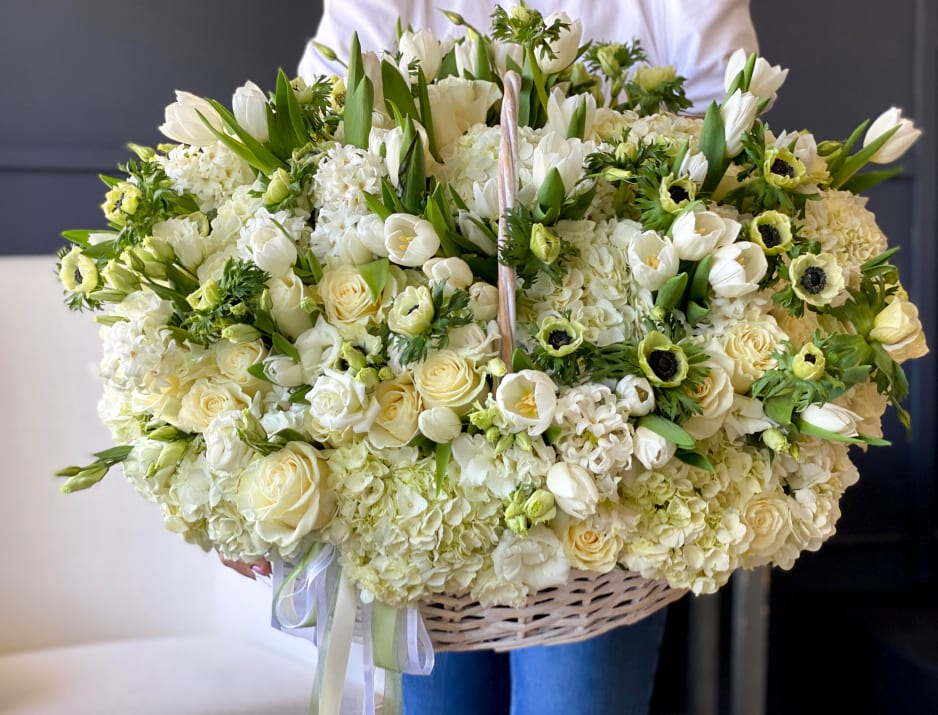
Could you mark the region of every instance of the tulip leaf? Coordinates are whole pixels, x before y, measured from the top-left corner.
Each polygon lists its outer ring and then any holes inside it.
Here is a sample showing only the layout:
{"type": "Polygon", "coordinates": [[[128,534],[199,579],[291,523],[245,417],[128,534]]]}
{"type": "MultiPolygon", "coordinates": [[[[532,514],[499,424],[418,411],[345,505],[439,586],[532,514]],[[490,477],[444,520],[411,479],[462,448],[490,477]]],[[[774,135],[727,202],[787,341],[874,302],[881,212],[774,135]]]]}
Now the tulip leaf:
{"type": "Polygon", "coordinates": [[[279,353],[285,355],[298,362],[300,361],[300,356],[296,347],[285,336],[278,332],[274,331],[271,335],[272,343],[273,348],[279,353]]]}
{"type": "Polygon", "coordinates": [[[421,215],[422,202],[426,188],[426,177],[423,144],[421,136],[415,127],[412,120],[408,117],[404,122],[401,150],[400,173],[401,202],[408,213],[415,215],[421,215]]]}
{"type": "Polygon", "coordinates": [[[389,208],[375,196],[366,192],[367,193],[362,194],[366,204],[371,211],[380,217],[383,222],[395,211],[389,208]]]}
{"type": "Polygon", "coordinates": [[[698,262],[694,271],[688,296],[689,300],[700,303],[706,300],[709,286],[709,276],[712,268],[713,260],[713,255],[709,254],[698,262]]]}
{"type": "Polygon", "coordinates": [[[712,102],[706,113],[700,139],[700,148],[708,162],[708,171],[702,187],[702,191],[711,192],[716,188],[722,178],[727,166],[725,156],[725,129],[720,110],[716,102],[712,102]]]}
{"type": "Polygon", "coordinates": [[[347,93],[344,116],[346,141],[352,145],[367,150],[372,123],[372,113],[374,94],[372,82],[365,76],[354,90],[347,93]]]}
{"type": "Polygon", "coordinates": [[[716,471],[714,467],[704,454],[696,450],[688,450],[680,449],[676,451],[675,456],[681,461],[693,467],[704,470],[712,474],[716,471]]]}
{"type": "Polygon", "coordinates": [[[655,306],[669,312],[681,303],[688,283],[688,275],[685,271],[669,278],[659,289],[655,301],[655,306]]]}
{"type": "Polygon", "coordinates": [[[386,177],[382,179],[382,199],[386,207],[390,208],[394,207],[392,213],[406,213],[405,209],[389,180],[386,177]]]}
{"type": "Polygon", "coordinates": [[[420,120],[425,129],[427,135],[428,149],[432,157],[439,163],[443,163],[436,144],[434,125],[434,121],[426,81],[421,71],[418,75],[418,95],[421,109],[420,120]]]}
{"type": "Polygon", "coordinates": [[[207,99],[210,104],[220,115],[225,123],[237,136],[242,141],[238,141],[215,128],[202,113],[197,110],[198,115],[208,129],[228,148],[253,167],[268,175],[272,173],[278,168],[286,168],[285,164],[273,153],[252,137],[247,131],[240,127],[233,115],[222,105],[215,100],[207,99]]]}
{"type": "Polygon", "coordinates": [[[567,131],[567,138],[574,138],[584,140],[585,131],[587,102],[585,96],[577,105],[571,116],[567,131]]]}
{"type": "Polygon", "coordinates": [[[418,113],[410,88],[396,67],[384,59],[381,64],[381,76],[385,102],[388,107],[388,112],[393,115],[392,104],[400,113],[404,117],[418,118],[418,113]]]}
{"type": "Polygon", "coordinates": [[[474,43],[474,74],[477,79],[488,81],[494,81],[494,77],[486,40],[481,36],[477,36],[474,43]]]}
{"type": "Polygon", "coordinates": [[[904,168],[900,166],[890,169],[856,174],[848,180],[843,183],[841,188],[856,194],[862,194],[878,184],[886,182],[903,173],[904,168]]]}
{"type": "Polygon", "coordinates": [[[388,258],[382,258],[372,262],[360,265],[357,268],[369,289],[373,302],[377,302],[383,293],[389,275],[390,265],[388,258]]]}
{"type": "Polygon", "coordinates": [[[797,427],[799,431],[803,434],[820,438],[825,440],[857,445],[886,446],[890,446],[891,442],[883,439],[859,435],[852,437],[844,436],[809,423],[799,419],[797,427]]]}
{"type": "Polygon", "coordinates": [[[445,482],[447,469],[451,460],[452,452],[452,442],[446,442],[448,443],[436,444],[435,453],[435,484],[438,494],[442,491],[445,482]]]}
{"type": "Polygon", "coordinates": [[[869,118],[859,125],[843,143],[837,155],[828,165],[828,171],[833,176],[837,174],[845,161],[856,142],[860,140],[870,123],[869,118]]]}
{"type": "Polygon", "coordinates": [[[528,369],[532,370],[536,368],[529,355],[519,348],[517,348],[513,351],[512,358],[512,363],[511,367],[513,372],[517,372],[528,369]]]}
{"type": "Polygon", "coordinates": [[[832,175],[832,182],[831,186],[834,188],[840,188],[861,168],[870,161],[871,157],[882,148],[883,145],[901,128],[897,125],[885,132],[875,140],[853,155],[848,158],[839,169],[836,175],[832,175]]]}
{"type": "Polygon", "coordinates": [[[674,444],[679,448],[685,450],[695,450],[696,443],[693,437],[677,424],[659,415],[649,414],[639,418],[638,424],[652,431],[674,444]]]}
{"type": "Polygon", "coordinates": [[[559,216],[566,194],[561,175],[557,167],[552,167],[539,188],[536,199],[537,204],[534,213],[535,220],[547,224],[553,223],[559,216]]]}
{"type": "Polygon", "coordinates": [[[710,313],[710,307],[693,300],[689,300],[687,304],[685,313],[688,321],[691,326],[694,326],[698,323],[706,318],[710,313]]]}

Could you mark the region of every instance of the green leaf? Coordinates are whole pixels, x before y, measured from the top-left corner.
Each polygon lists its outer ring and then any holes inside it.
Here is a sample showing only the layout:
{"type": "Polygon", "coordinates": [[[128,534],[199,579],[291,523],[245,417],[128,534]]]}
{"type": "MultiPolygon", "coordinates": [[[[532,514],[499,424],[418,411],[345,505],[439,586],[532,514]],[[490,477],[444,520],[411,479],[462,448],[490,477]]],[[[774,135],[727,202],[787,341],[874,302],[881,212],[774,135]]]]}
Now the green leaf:
{"type": "Polygon", "coordinates": [[[419,117],[415,103],[409,86],[396,67],[384,59],[381,64],[381,75],[385,101],[389,114],[393,115],[392,104],[402,116],[415,119],[419,117]]]}
{"type": "Polygon", "coordinates": [[[495,78],[488,51],[486,39],[480,36],[475,40],[474,47],[474,74],[477,79],[489,81],[495,81],[495,78]]]}
{"type": "Polygon", "coordinates": [[[696,450],[686,450],[680,449],[676,451],[675,456],[683,462],[693,467],[704,470],[710,473],[715,473],[715,468],[705,455],[696,450]]]}
{"type": "Polygon", "coordinates": [[[783,426],[788,426],[792,424],[792,414],[794,410],[794,405],[789,394],[767,398],[763,403],[765,414],[775,422],[783,426]]]}
{"type": "Polygon", "coordinates": [[[718,105],[713,101],[707,110],[700,138],[700,148],[708,160],[708,172],[702,187],[702,191],[711,192],[716,188],[726,171],[725,146],[725,129],[718,105]]]}
{"type": "Polygon", "coordinates": [[[713,255],[708,255],[698,262],[693,274],[690,289],[688,295],[688,299],[697,303],[703,303],[706,299],[709,288],[709,276],[712,268],[713,260],[713,255]]]}
{"type": "Polygon", "coordinates": [[[497,284],[498,263],[496,258],[489,256],[467,255],[463,254],[463,259],[469,266],[475,276],[493,285],[497,284]]]}
{"type": "Polygon", "coordinates": [[[832,176],[835,176],[840,170],[856,142],[862,137],[870,123],[869,118],[858,126],[844,142],[836,158],[829,163],[828,170],[832,176]]]}
{"type": "Polygon", "coordinates": [[[576,109],[571,116],[567,131],[567,138],[584,139],[585,132],[586,110],[586,101],[585,96],[577,105],[576,109]]]}
{"type": "Polygon", "coordinates": [[[798,419],[798,428],[801,433],[830,441],[859,445],[867,444],[874,446],[890,446],[891,442],[882,439],[860,435],[853,437],[847,437],[824,429],[798,419]]]}
{"type": "Polygon", "coordinates": [[[402,156],[400,164],[400,182],[402,190],[401,201],[406,211],[414,215],[420,215],[422,200],[426,190],[426,175],[422,137],[415,129],[411,119],[405,119],[402,143],[402,156]]]}
{"type": "Polygon", "coordinates": [[[367,150],[372,123],[372,113],[374,94],[372,82],[365,76],[355,89],[347,93],[344,116],[345,126],[345,136],[346,142],[354,146],[367,150]]]}
{"type": "Polygon", "coordinates": [[[677,424],[665,418],[658,415],[650,414],[639,418],[638,424],[654,432],[675,444],[681,449],[688,450],[694,450],[697,445],[693,437],[677,424]]]}
{"type": "Polygon", "coordinates": [[[461,252],[453,239],[453,228],[450,224],[450,217],[442,187],[439,183],[428,199],[425,212],[427,218],[432,224],[440,239],[443,252],[446,257],[460,256],[461,252]]]}
{"type": "Polygon", "coordinates": [[[133,450],[133,446],[129,445],[120,445],[108,449],[93,453],[95,457],[101,460],[112,462],[121,462],[128,458],[133,450]]]}
{"type": "MultiPolygon", "coordinates": [[[[282,440],[285,442],[308,442],[308,437],[297,431],[290,429],[284,429],[275,433],[272,437],[282,440]]],[[[291,403],[293,399],[291,395],[291,403]]]]}
{"type": "Polygon", "coordinates": [[[441,492],[445,483],[447,470],[452,456],[452,444],[448,442],[443,444],[436,444],[435,453],[435,483],[437,494],[441,492]]]}
{"type": "Polygon", "coordinates": [[[513,372],[518,372],[527,369],[535,369],[535,367],[529,356],[522,349],[514,349],[512,356],[512,363],[511,367],[513,372]]]}
{"type": "Polygon", "coordinates": [[[393,186],[388,178],[384,177],[382,180],[382,199],[386,207],[390,208],[393,207],[392,213],[406,213],[406,210],[398,197],[393,186]]]}
{"type": "Polygon", "coordinates": [[[247,369],[247,372],[254,377],[267,382],[271,382],[266,373],[264,363],[260,362],[252,365],[247,369]]]}
{"type": "Polygon", "coordinates": [[[840,188],[861,168],[868,163],[870,159],[898,130],[899,126],[897,125],[884,133],[874,141],[844,161],[836,175],[832,175],[833,180],[832,185],[833,188],[840,188]]]}
{"type": "Polygon", "coordinates": [[[297,349],[290,340],[278,332],[273,332],[271,336],[273,347],[276,351],[291,358],[296,362],[300,362],[300,356],[297,349]]]}
{"type": "Polygon", "coordinates": [[[235,117],[225,106],[213,99],[206,99],[221,117],[227,127],[233,131],[241,142],[236,141],[227,135],[219,132],[199,113],[203,121],[217,138],[233,151],[243,158],[252,166],[268,175],[272,173],[278,168],[287,168],[285,163],[239,125],[235,117]]]}
{"type": "Polygon", "coordinates": [[[535,220],[547,224],[553,223],[559,216],[566,194],[561,175],[557,167],[552,167],[539,188],[536,199],[537,203],[534,213],[535,220]]]}
{"type": "Polygon", "coordinates": [[[382,258],[369,263],[360,265],[357,268],[360,274],[363,278],[368,286],[373,302],[377,302],[383,293],[389,275],[390,263],[387,258],[382,258]]]}
{"type": "Polygon", "coordinates": [[[420,120],[427,134],[428,148],[432,157],[439,163],[444,163],[436,145],[436,140],[434,128],[434,121],[426,81],[422,71],[418,73],[418,95],[421,109],[420,116],[420,120]]]}
{"type": "Polygon", "coordinates": [[[363,193],[364,199],[369,209],[380,217],[382,221],[385,221],[394,211],[386,206],[375,196],[368,193],[363,193]]]}
{"type": "Polygon", "coordinates": [[[686,316],[690,325],[694,326],[698,323],[706,318],[710,313],[711,309],[707,306],[692,300],[688,302],[686,309],[686,316]]]}
{"type": "Polygon", "coordinates": [[[681,303],[688,283],[688,275],[685,271],[669,278],[659,289],[655,302],[655,306],[669,312],[681,303]]]}
{"type": "Polygon", "coordinates": [[[881,183],[888,181],[904,172],[904,168],[902,166],[886,170],[868,172],[854,175],[842,185],[842,188],[855,194],[860,194],[881,183]]]}

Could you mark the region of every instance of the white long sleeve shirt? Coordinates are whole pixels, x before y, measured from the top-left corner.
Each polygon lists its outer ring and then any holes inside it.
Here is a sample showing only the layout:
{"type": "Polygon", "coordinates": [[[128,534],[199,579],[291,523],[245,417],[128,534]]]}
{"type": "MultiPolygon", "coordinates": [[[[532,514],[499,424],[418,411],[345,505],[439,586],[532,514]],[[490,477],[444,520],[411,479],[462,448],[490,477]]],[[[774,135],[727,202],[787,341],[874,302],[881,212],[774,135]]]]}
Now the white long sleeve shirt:
{"type": "MultiPolygon", "coordinates": [[[[583,22],[583,42],[591,40],[624,42],[639,38],[651,65],[673,65],[681,76],[686,77],[685,90],[693,105],[690,111],[702,113],[711,100],[722,99],[724,70],[727,59],[740,46],[748,52],[757,51],[757,41],[747,0],[568,0],[533,0],[528,4],[546,15],[561,11],[583,22]]],[[[324,13],[314,39],[331,48],[345,60],[352,35],[357,32],[363,49],[378,51],[396,47],[397,18],[417,29],[428,27],[439,37],[461,33],[437,8],[455,11],[483,32],[488,30],[494,3],[490,0],[324,0],[324,13]]],[[[341,68],[325,61],[309,41],[299,65],[299,75],[308,81],[317,75],[341,73],[341,68]]]]}

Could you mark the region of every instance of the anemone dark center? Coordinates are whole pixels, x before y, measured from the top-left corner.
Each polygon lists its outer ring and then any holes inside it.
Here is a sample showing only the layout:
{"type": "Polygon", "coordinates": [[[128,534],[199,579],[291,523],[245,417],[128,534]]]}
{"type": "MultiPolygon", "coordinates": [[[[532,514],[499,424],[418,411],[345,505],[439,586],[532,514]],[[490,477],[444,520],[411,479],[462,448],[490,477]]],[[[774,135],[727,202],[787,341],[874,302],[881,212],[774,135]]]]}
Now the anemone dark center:
{"type": "Polygon", "coordinates": [[[795,172],[793,167],[787,162],[780,158],[776,158],[771,165],[771,173],[789,178],[794,178],[795,172]]]}
{"type": "Polygon", "coordinates": [[[809,293],[816,295],[823,291],[826,286],[827,279],[825,271],[821,268],[816,266],[811,266],[804,271],[800,281],[801,286],[809,293]]]}
{"type": "Polygon", "coordinates": [[[758,229],[764,244],[766,248],[772,248],[781,244],[781,237],[780,233],[776,227],[771,225],[759,225],[758,229]]]}
{"type": "Polygon", "coordinates": [[[673,352],[662,350],[653,350],[649,356],[648,363],[655,375],[663,381],[669,381],[678,373],[679,363],[677,356],[673,352]]]}
{"type": "Polygon", "coordinates": [[[680,185],[673,185],[669,187],[669,196],[675,203],[679,203],[688,199],[689,199],[689,195],[686,189],[680,185]]]}
{"type": "Polygon", "coordinates": [[[817,360],[816,356],[812,353],[808,353],[804,355],[804,361],[811,364],[816,364],[817,360]]]}
{"type": "Polygon", "coordinates": [[[564,330],[556,330],[549,334],[547,342],[552,348],[557,349],[570,344],[573,342],[573,338],[564,330]]]}

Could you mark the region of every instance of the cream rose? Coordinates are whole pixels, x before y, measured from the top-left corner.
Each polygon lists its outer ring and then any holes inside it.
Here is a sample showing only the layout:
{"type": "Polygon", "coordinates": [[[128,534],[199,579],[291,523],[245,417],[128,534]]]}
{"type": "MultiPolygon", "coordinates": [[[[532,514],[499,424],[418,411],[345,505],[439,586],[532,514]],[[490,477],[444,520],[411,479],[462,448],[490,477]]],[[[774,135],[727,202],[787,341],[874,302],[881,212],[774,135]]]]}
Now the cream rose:
{"type": "Polygon", "coordinates": [[[566,557],[572,567],[602,573],[606,573],[614,569],[623,546],[622,538],[607,528],[603,528],[596,519],[582,520],[559,518],[555,527],[566,557]]]}
{"type": "Polygon", "coordinates": [[[181,399],[178,417],[178,426],[186,431],[201,433],[205,431],[216,417],[229,410],[239,410],[249,405],[251,401],[238,385],[233,383],[217,384],[206,378],[199,378],[193,382],[181,399]]]}
{"type": "Polygon", "coordinates": [[[335,504],[334,494],[327,489],[328,465],[317,449],[303,442],[289,442],[283,449],[255,460],[242,472],[238,485],[237,504],[246,517],[255,522],[258,534],[267,541],[278,546],[282,553],[288,553],[296,547],[301,539],[314,530],[324,527],[332,516],[335,504]]]}
{"type": "Polygon", "coordinates": [[[363,332],[365,325],[377,314],[378,304],[372,298],[369,287],[363,277],[354,266],[343,264],[326,271],[318,285],[318,291],[328,319],[339,331],[344,336],[354,336],[359,332],[363,332]]]}
{"type": "Polygon", "coordinates": [[[777,361],[772,356],[781,337],[773,318],[757,323],[742,321],[731,326],[724,337],[723,350],[733,363],[732,385],[737,393],[745,394],[756,380],[763,375],[765,371],[775,367],[777,361]]]}
{"type": "Polygon", "coordinates": [[[305,384],[313,384],[315,380],[326,368],[333,368],[341,353],[342,345],[342,339],[338,331],[320,315],[315,326],[298,336],[295,342],[295,347],[299,353],[304,377],[305,384]]]}
{"type": "Polygon", "coordinates": [[[414,384],[428,407],[449,407],[460,415],[465,414],[476,400],[480,400],[484,395],[487,385],[484,376],[477,370],[472,362],[451,350],[441,350],[430,354],[425,361],[416,365],[413,374],[414,384]]]}
{"type": "Polygon", "coordinates": [[[256,384],[258,380],[247,372],[251,366],[262,361],[267,356],[267,350],[260,340],[237,344],[226,340],[222,340],[215,343],[212,347],[220,374],[226,379],[243,386],[256,384]]]}
{"type": "Polygon", "coordinates": [[[309,413],[311,420],[323,430],[333,433],[340,433],[347,429],[360,433],[368,433],[379,409],[379,403],[369,396],[364,385],[356,380],[351,374],[328,369],[316,381],[306,398],[310,404],[309,413]]]}
{"type": "Polygon", "coordinates": [[[752,568],[769,563],[775,554],[779,552],[792,532],[792,521],[788,497],[781,493],[772,492],[755,496],[748,503],[742,513],[742,521],[753,536],[748,549],[743,556],[745,568],[752,568]]]}
{"type": "Polygon", "coordinates": [[[369,439],[377,448],[400,447],[408,443],[418,432],[418,418],[421,412],[421,400],[409,377],[402,377],[397,380],[382,382],[375,389],[373,396],[379,407],[369,433],[369,439]]]}

